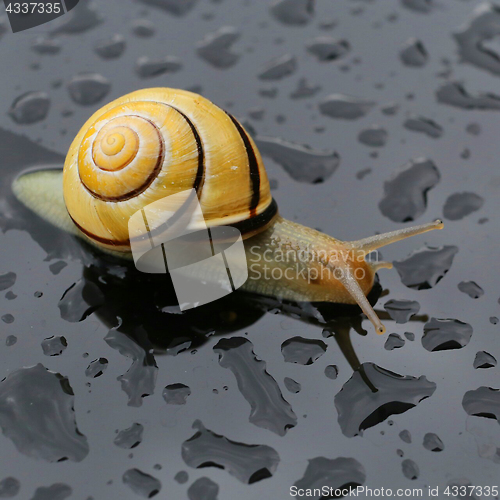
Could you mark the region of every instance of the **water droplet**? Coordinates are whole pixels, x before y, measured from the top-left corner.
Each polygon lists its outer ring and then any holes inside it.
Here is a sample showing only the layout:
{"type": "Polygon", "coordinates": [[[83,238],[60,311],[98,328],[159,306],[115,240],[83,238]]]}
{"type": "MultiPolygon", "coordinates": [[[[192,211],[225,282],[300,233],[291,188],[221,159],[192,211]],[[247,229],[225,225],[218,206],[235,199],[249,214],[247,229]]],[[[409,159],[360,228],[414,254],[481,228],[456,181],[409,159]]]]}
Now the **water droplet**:
{"type": "Polygon", "coordinates": [[[361,131],[358,136],[358,140],[363,144],[372,147],[383,147],[386,143],[388,138],[388,134],[386,130],[382,127],[378,125],[373,125],[366,128],[361,131]]]}
{"type": "Polygon", "coordinates": [[[407,479],[414,480],[418,479],[419,475],[419,469],[417,465],[414,461],[409,459],[405,459],[402,463],[402,470],[404,475],[407,479]]]}
{"type": "Polygon", "coordinates": [[[323,182],[329,179],[339,166],[340,158],[337,152],[332,150],[326,151],[321,151],[315,150],[306,145],[302,145],[289,142],[279,138],[256,136],[255,142],[262,155],[270,158],[275,162],[283,167],[288,174],[296,181],[313,184],[323,182]]]}
{"type": "Polygon", "coordinates": [[[16,98],[12,104],[8,114],[15,122],[22,125],[33,124],[41,121],[45,119],[49,110],[51,102],[46,92],[27,92],[16,98]]]}
{"type": "Polygon", "coordinates": [[[45,460],[49,462],[56,462],[69,459],[78,463],[87,456],[89,449],[86,437],[78,430],[75,419],[74,406],[74,395],[68,379],[59,374],[47,370],[42,364],[13,371],[0,382],[0,426],[5,436],[12,440],[19,452],[31,457],[45,460]]]}
{"type": "Polygon", "coordinates": [[[132,359],[132,364],[125,374],[119,376],[117,379],[121,384],[122,390],[129,396],[128,406],[138,407],[142,405],[142,399],[147,396],[152,395],[154,391],[158,369],[152,351],[153,347],[144,331],[139,330],[133,340],[126,335],[116,330],[111,330],[104,339],[107,344],[112,348],[117,350],[121,355],[132,359]]]}
{"type": "Polygon", "coordinates": [[[409,9],[417,12],[426,13],[430,12],[434,6],[434,0],[401,0],[402,5],[409,9]]]}
{"type": "Polygon", "coordinates": [[[333,18],[328,19],[328,18],[319,21],[318,26],[321,29],[326,31],[335,28],[338,24],[338,20],[333,18]]]}
{"type": "Polygon", "coordinates": [[[238,388],[251,407],[249,421],[255,425],[269,430],[281,436],[285,435],[287,430],[295,426],[297,422],[297,418],[291,406],[284,398],[276,381],[266,370],[266,363],[255,355],[252,342],[241,337],[234,337],[229,339],[221,339],[213,348],[219,355],[219,363],[222,367],[231,369],[237,381],[238,388]]]}
{"type": "Polygon", "coordinates": [[[103,17],[99,14],[94,5],[87,2],[80,4],[77,9],[73,9],[62,17],[53,23],[56,27],[51,32],[51,34],[66,34],[70,35],[79,34],[95,28],[103,22],[103,17]]]}
{"type": "Polygon", "coordinates": [[[277,0],[271,5],[270,10],[273,16],[280,22],[286,25],[305,25],[312,19],[314,12],[314,0],[277,0]]]}
{"type": "Polygon", "coordinates": [[[142,442],[144,429],[143,425],[137,423],[133,423],[131,427],[119,431],[113,442],[117,446],[124,449],[131,449],[136,447],[142,442]]]}
{"type": "Polygon", "coordinates": [[[450,220],[459,220],[478,210],[483,206],[484,202],[483,197],[471,192],[463,192],[461,193],[455,193],[449,196],[446,201],[443,210],[444,217],[450,220]]]}
{"type": "Polygon", "coordinates": [[[401,324],[408,322],[411,317],[419,312],[420,308],[420,304],[416,301],[404,300],[397,300],[391,299],[384,304],[384,308],[389,314],[392,319],[396,321],[396,323],[401,324]]]}
{"type": "Polygon", "coordinates": [[[286,387],[288,391],[294,394],[299,393],[301,389],[301,384],[289,377],[285,377],[284,380],[285,387],[286,387]]]}
{"type": "Polygon", "coordinates": [[[189,500],[217,500],[219,490],[219,486],[215,482],[210,479],[206,477],[202,477],[198,479],[188,488],[187,493],[189,500]]]}
{"type": "Polygon", "coordinates": [[[268,445],[250,445],[232,441],[205,428],[200,421],[196,420],[192,426],[198,431],[182,444],[182,457],[186,464],[194,468],[201,468],[210,466],[224,469],[243,483],[251,484],[272,476],[276,471],[280,458],[277,452],[268,445]]]}
{"type": "Polygon", "coordinates": [[[44,355],[49,356],[57,356],[62,354],[67,347],[67,341],[65,337],[61,336],[53,336],[43,340],[41,344],[44,355]]]}
{"type": "Polygon", "coordinates": [[[399,172],[394,175],[390,180],[384,183],[384,197],[379,204],[379,208],[384,215],[395,222],[406,222],[413,221],[423,214],[427,207],[427,193],[440,181],[440,175],[436,166],[431,160],[424,158],[417,158],[402,166],[399,172]]]}
{"type": "Polygon", "coordinates": [[[495,357],[489,353],[485,351],[478,351],[476,354],[473,365],[475,369],[485,369],[497,366],[497,361],[495,357]]]}
{"type": "Polygon", "coordinates": [[[17,343],[17,337],[13,335],[10,335],[6,337],[5,345],[9,347],[17,343]]]}
{"type": "Polygon", "coordinates": [[[322,114],[332,118],[352,120],[365,116],[374,106],[375,102],[343,94],[331,94],[324,99],[319,105],[319,109],[322,114]]]}
{"type": "Polygon", "coordinates": [[[402,376],[371,363],[364,363],[343,386],[341,390],[335,397],[335,404],[338,414],[338,421],[344,435],[351,438],[361,433],[365,430],[382,422],[392,415],[403,413],[412,408],[424,399],[430,397],[436,389],[436,384],[427,380],[424,375],[418,378],[411,376],[402,376]]]}
{"type": "Polygon", "coordinates": [[[265,109],[263,108],[254,108],[248,111],[248,116],[253,119],[256,120],[260,120],[264,117],[265,111],[265,109]]]}
{"type": "Polygon", "coordinates": [[[500,110],[500,96],[492,93],[479,93],[472,95],[467,91],[462,82],[447,82],[437,89],[436,96],[438,102],[465,109],[492,110],[500,110]]]}
{"type": "Polygon", "coordinates": [[[114,59],[120,57],[124,51],[126,47],[126,42],[123,36],[118,34],[114,34],[111,38],[100,40],[95,43],[93,48],[95,53],[99,56],[104,59],[114,59]]]}
{"type": "Polygon", "coordinates": [[[41,37],[37,37],[33,42],[31,46],[32,50],[39,54],[44,55],[48,55],[46,54],[53,55],[59,53],[61,49],[61,45],[57,40],[50,38],[41,37]]]}
{"type": "MultiPolygon", "coordinates": [[[[324,486],[334,490],[348,487],[355,490],[357,486],[361,486],[366,481],[366,473],[364,468],[358,461],[353,458],[340,457],[335,459],[330,459],[323,457],[318,457],[308,460],[308,465],[302,478],[294,483],[294,486],[305,491],[321,491],[324,486]]],[[[316,495],[308,498],[327,498],[330,496],[320,496],[316,495]]]]}
{"type": "Polygon", "coordinates": [[[476,122],[472,122],[466,126],[466,132],[472,135],[476,136],[480,135],[481,131],[481,128],[480,124],[476,122]]]}
{"type": "Polygon", "coordinates": [[[187,398],[191,394],[191,390],[187,385],[179,383],[167,385],[164,389],[162,395],[167,404],[182,405],[186,404],[187,398]]]}
{"type": "Polygon", "coordinates": [[[137,36],[143,38],[147,38],[152,37],[155,33],[155,26],[150,20],[146,19],[135,19],[132,24],[132,32],[137,36]]]}
{"type": "Polygon", "coordinates": [[[495,325],[499,323],[499,321],[498,317],[493,316],[489,318],[491,324],[495,325]]]}
{"type": "Polygon", "coordinates": [[[8,273],[0,275],[0,291],[6,290],[15,284],[17,278],[16,274],[12,272],[8,272],[8,273]]]}
{"type": "Polygon", "coordinates": [[[67,263],[63,261],[57,261],[49,266],[49,268],[52,274],[57,275],[67,266],[67,263]]]}
{"type": "Polygon", "coordinates": [[[343,39],[338,40],[325,36],[317,37],[306,44],[307,51],[316,57],[320,62],[332,61],[340,59],[346,55],[350,50],[350,45],[348,41],[343,39]]]}
{"type": "Polygon", "coordinates": [[[430,247],[425,246],[422,248],[414,251],[405,259],[393,263],[401,278],[402,283],[409,288],[419,290],[433,288],[441,280],[451,267],[454,257],[458,251],[458,248],[454,246],[430,247]]]}
{"type": "Polygon", "coordinates": [[[446,319],[432,318],[429,322],[424,325],[424,334],[422,338],[422,344],[425,349],[432,352],[437,351],[456,349],[460,349],[466,346],[469,342],[473,333],[472,327],[467,323],[454,319],[446,319]]]}
{"type": "Polygon", "coordinates": [[[423,444],[424,448],[425,448],[430,451],[435,452],[439,452],[443,450],[444,449],[444,445],[442,441],[436,434],[432,433],[426,433],[424,437],[423,444]]]}
{"type": "Polygon", "coordinates": [[[140,0],[142,3],[153,6],[158,7],[162,9],[170,14],[177,16],[182,16],[187,14],[194,6],[198,0],[140,0]]]}
{"type": "Polygon", "coordinates": [[[86,106],[95,104],[102,100],[109,92],[111,88],[111,84],[109,80],[100,74],[94,73],[84,73],[75,76],[71,79],[67,86],[68,91],[72,100],[78,104],[86,106]]]}
{"type": "Polygon", "coordinates": [[[421,41],[415,38],[409,38],[405,43],[400,53],[400,58],[402,62],[405,66],[414,67],[420,67],[425,65],[428,59],[428,54],[426,49],[421,41]]]}
{"type": "Polygon", "coordinates": [[[161,489],[161,483],[158,479],[135,468],[127,470],[123,475],[122,478],[123,483],[129,487],[136,494],[145,498],[151,498],[158,494],[161,489]]]}
{"type": "Polygon", "coordinates": [[[465,393],[462,403],[464,409],[468,415],[481,417],[495,419],[500,423],[500,390],[489,387],[482,386],[475,390],[471,390],[465,393]]]}
{"type": "Polygon", "coordinates": [[[270,88],[263,88],[258,91],[260,96],[267,98],[275,98],[278,94],[278,89],[274,87],[270,88]]]}
{"type": "Polygon", "coordinates": [[[443,134],[443,128],[438,124],[431,119],[420,116],[414,115],[416,116],[410,116],[404,123],[404,127],[409,130],[423,133],[432,138],[440,138],[443,134]]]}
{"type": "Polygon", "coordinates": [[[338,375],[338,367],[335,365],[328,365],[327,367],[326,365],[324,372],[326,377],[333,380],[337,379],[338,375]]]}
{"type": "Polygon", "coordinates": [[[405,341],[400,335],[395,333],[391,333],[387,338],[385,344],[384,343],[384,348],[389,351],[399,348],[403,347],[405,345],[405,341]]]}
{"type": "Polygon", "coordinates": [[[356,173],[356,178],[359,180],[361,180],[372,172],[372,169],[370,168],[366,168],[361,170],[356,173]]]}
{"type": "Polygon", "coordinates": [[[240,31],[233,27],[225,26],[205,36],[205,38],[197,44],[196,49],[199,56],[213,66],[217,68],[228,68],[234,65],[239,60],[239,55],[231,51],[233,45],[241,36],[240,31]]]}
{"type": "Polygon", "coordinates": [[[189,477],[187,472],[185,471],[180,471],[174,476],[174,480],[180,484],[184,484],[188,481],[189,477]]]}
{"type": "Polygon", "coordinates": [[[79,322],[84,320],[99,307],[104,304],[104,296],[98,287],[93,283],[80,279],[66,290],[63,295],[58,304],[62,318],[69,322],[79,322]]]}
{"type": "Polygon", "coordinates": [[[16,478],[9,476],[11,477],[7,477],[0,481],[0,498],[11,498],[17,495],[20,490],[21,484],[16,478]]]}
{"type": "Polygon", "coordinates": [[[311,365],[325,353],[327,349],[327,344],[320,340],[314,339],[309,339],[297,336],[286,340],[282,344],[281,349],[285,362],[296,363],[304,365],[311,365]]]}
{"type": "Polygon", "coordinates": [[[476,7],[473,12],[469,22],[459,31],[454,33],[453,35],[458,45],[461,60],[486,70],[494,74],[500,74],[500,62],[498,53],[489,45],[500,33],[500,10],[497,5],[491,3],[483,2],[476,7]]]}
{"type": "Polygon", "coordinates": [[[136,72],[140,78],[149,78],[161,75],[168,72],[176,72],[182,68],[182,64],[178,58],[172,56],[168,56],[161,58],[157,58],[153,59],[146,56],[142,56],[137,60],[136,67],[136,72]]]}
{"type": "Polygon", "coordinates": [[[3,314],[1,318],[4,323],[9,324],[13,323],[15,320],[14,316],[11,314],[5,314],[4,316],[3,314]]]}
{"type": "Polygon", "coordinates": [[[410,444],[412,441],[411,433],[407,430],[402,430],[399,434],[400,439],[406,443],[410,444]]]}
{"type": "Polygon", "coordinates": [[[297,65],[296,58],[288,53],[283,56],[273,59],[267,63],[261,71],[258,76],[262,80],[278,80],[283,78],[295,72],[297,65]]]}
{"type": "Polygon", "coordinates": [[[34,495],[31,500],[64,500],[71,496],[73,492],[71,487],[63,483],[55,483],[50,486],[46,487],[40,487],[36,489],[34,495]]]}
{"type": "Polygon", "coordinates": [[[399,104],[395,103],[392,102],[382,106],[381,111],[384,115],[388,116],[392,116],[396,114],[398,112],[399,108],[399,104]]]}
{"type": "Polygon", "coordinates": [[[461,281],[457,286],[460,291],[467,294],[470,298],[477,299],[484,295],[484,291],[478,284],[473,281],[461,281]]]}
{"type": "Polygon", "coordinates": [[[460,157],[463,159],[469,159],[471,155],[471,152],[469,148],[464,148],[460,154],[460,157]]]}
{"type": "Polygon", "coordinates": [[[106,370],[108,366],[108,360],[102,357],[92,361],[88,366],[85,371],[85,375],[90,378],[96,378],[101,376],[106,370]]]}
{"type": "Polygon", "coordinates": [[[415,339],[415,334],[412,332],[404,332],[405,337],[410,341],[414,341],[415,339]]]}
{"type": "Polygon", "coordinates": [[[296,89],[290,93],[290,98],[295,99],[300,99],[315,96],[321,89],[321,85],[313,85],[308,83],[306,78],[301,78],[298,82],[296,89]]]}

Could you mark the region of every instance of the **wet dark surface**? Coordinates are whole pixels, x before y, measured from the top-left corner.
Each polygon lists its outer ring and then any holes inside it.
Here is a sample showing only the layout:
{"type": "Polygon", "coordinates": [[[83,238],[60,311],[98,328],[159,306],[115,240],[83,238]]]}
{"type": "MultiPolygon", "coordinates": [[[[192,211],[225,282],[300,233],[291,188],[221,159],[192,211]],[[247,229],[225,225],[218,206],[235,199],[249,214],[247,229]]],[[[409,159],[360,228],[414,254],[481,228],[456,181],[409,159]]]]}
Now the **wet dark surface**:
{"type": "Polygon", "coordinates": [[[1,36],[0,185],[0,381],[0,492],[24,499],[135,499],[157,493],[157,498],[288,498],[290,486],[364,484],[372,488],[497,484],[500,476],[500,385],[496,360],[500,354],[499,306],[500,190],[498,7],[474,1],[405,0],[398,2],[282,0],[272,3],[243,0],[104,0],[81,3],[71,14],[27,32],[1,36]],[[134,89],[166,85],[198,91],[248,124],[260,144],[281,215],[347,241],[444,217],[445,228],[383,249],[383,260],[397,261],[397,269],[379,271],[384,296],[375,305],[389,332],[378,337],[366,319],[338,317],[315,309],[256,300],[239,292],[190,314],[177,314],[167,282],[144,278],[124,264],[104,257],[35,217],[12,198],[10,182],[23,169],[42,165],[60,167],[71,141],[85,120],[104,103],[134,89]]]}

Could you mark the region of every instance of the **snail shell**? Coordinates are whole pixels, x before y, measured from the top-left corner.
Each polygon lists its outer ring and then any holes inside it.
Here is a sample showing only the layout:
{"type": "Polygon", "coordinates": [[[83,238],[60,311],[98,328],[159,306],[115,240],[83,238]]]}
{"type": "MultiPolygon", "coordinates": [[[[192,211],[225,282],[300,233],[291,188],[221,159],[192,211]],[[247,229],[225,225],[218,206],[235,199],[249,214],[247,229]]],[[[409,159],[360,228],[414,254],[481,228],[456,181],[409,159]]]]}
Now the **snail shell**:
{"type": "Polygon", "coordinates": [[[92,241],[115,251],[129,252],[128,222],[131,215],[151,203],[175,193],[193,188],[197,191],[206,226],[229,225],[237,227],[245,239],[266,228],[277,214],[277,206],[271,196],[267,175],[259,152],[252,139],[237,120],[205,98],[187,91],[165,88],[152,88],[133,92],[111,102],[92,115],[73,140],[65,161],[63,179],[64,200],[70,216],[77,227],[92,241]]]}

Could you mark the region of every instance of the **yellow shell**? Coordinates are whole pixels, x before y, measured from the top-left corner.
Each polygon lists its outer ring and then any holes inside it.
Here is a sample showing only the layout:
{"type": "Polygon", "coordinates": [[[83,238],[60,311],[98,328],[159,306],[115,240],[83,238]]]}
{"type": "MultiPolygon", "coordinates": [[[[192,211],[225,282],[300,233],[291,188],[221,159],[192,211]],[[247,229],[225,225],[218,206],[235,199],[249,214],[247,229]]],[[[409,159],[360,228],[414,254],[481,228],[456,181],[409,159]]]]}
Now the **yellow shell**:
{"type": "Polygon", "coordinates": [[[130,252],[128,222],[131,215],[151,203],[175,193],[195,188],[207,226],[230,225],[238,227],[246,238],[260,231],[270,223],[278,210],[271,196],[268,180],[260,154],[252,139],[237,120],[205,98],[187,91],[167,88],[153,88],[136,91],[111,102],[92,115],[79,132],[71,145],[64,164],[63,187],[65,204],[72,219],[79,229],[94,242],[116,251],[130,252]]]}

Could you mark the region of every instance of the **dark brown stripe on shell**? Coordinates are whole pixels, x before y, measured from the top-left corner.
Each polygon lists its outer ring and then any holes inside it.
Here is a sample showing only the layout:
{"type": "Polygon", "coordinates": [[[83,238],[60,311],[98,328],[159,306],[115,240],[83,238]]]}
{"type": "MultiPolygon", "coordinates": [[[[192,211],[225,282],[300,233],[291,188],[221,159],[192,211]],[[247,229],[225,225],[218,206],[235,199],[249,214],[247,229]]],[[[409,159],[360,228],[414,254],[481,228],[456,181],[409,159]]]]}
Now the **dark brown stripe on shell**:
{"type": "Polygon", "coordinates": [[[130,247],[130,239],[123,240],[121,241],[104,238],[97,235],[85,229],[76,222],[69,213],[70,218],[78,229],[84,234],[91,239],[97,242],[107,245],[117,247],[122,246],[126,246],[130,247]]]}
{"type": "Polygon", "coordinates": [[[239,122],[229,113],[226,113],[232,121],[236,128],[245,146],[248,158],[250,179],[250,184],[252,191],[252,196],[249,207],[251,219],[255,216],[256,210],[260,200],[260,176],[259,167],[255,152],[248,136],[246,132],[239,122]]]}
{"type": "Polygon", "coordinates": [[[171,105],[167,104],[166,105],[176,110],[180,114],[181,114],[191,128],[194,137],[197,144],[198,152],[198,167],[196,177],[194,182],[193,187],[196,191],[200,200],[201,195],[201,191],[203,187],[204,181],[204,152],[202,142],[199,134],[195,126],[191,120],[181,111],[177,108],[171,105]]]}
{"type": "Polygon", "coordinates": [[[228,224],[231,226],[239,230],[243,235],[251,232],[266,225],[275,217],[278,212],[278,209],[276,201],[272,199],[268,207],[260,214],[241,221],[233,224],[228,224]]]}

